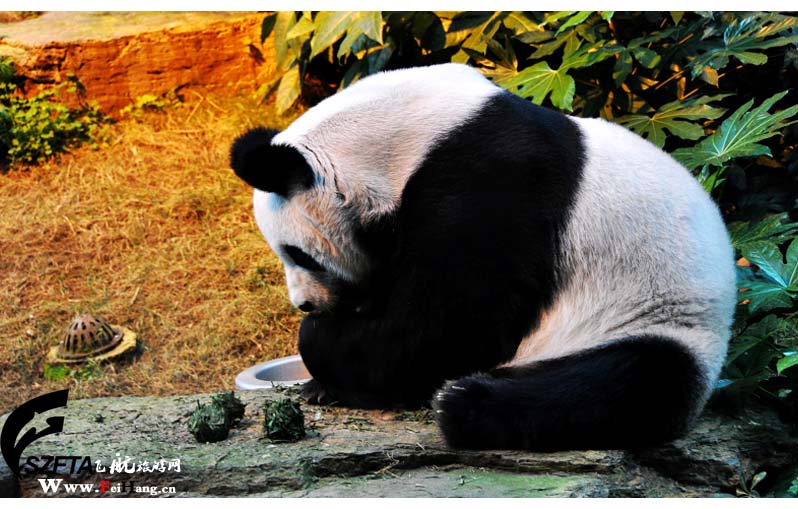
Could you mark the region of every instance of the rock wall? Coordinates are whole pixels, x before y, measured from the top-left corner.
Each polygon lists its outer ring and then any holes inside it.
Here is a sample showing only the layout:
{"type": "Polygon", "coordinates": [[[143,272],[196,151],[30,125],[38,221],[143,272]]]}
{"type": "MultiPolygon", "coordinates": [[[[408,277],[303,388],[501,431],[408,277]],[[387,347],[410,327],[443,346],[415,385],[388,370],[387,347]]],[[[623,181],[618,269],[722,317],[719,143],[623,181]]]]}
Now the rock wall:
{"type": "MultiPolygon", "coordinates": [[[[44,474],[17,480],[0,460],[0,496],[44,497],[38,478],[63,478],[68,482],[121,484],[132,482],[137,486],[167,486],[175,489],[173,496],[275,496],[504,497],[641,496],[656,497],[729,495],[755,474],[766,470],[771,478],[786,468],[798,464],[798,438],[790,436],[776,417],[763,409],[732,418],[707,411],[689,436],[661,446],[638,451],[576,451],[544,454],[519,451],[470,451],[447,448],[428,412],[366,411],[303,405],[309,436],[295,443],[274,443],[262,437],[262,402],[287,396],[273,389],[238,393],[247,406],[244,419],[222,443],[198,444],[186,429],[186,422],[197,401],[208,401],[207,395],[173,397],[109,398],[69,401],[68,408],[52,412],[65,416],[64,432],[37,440],[24,451],[23,458],[34,455],[90,456],[93,463],[99,460],[107,472],[66,475],[44,474]],[[111,474],[107,470],[113,461],[128,456],[135,462],[181,459],[181,470],[111,474]]],[[[127,493],[90,493],[84,496],[131,496],[127,493]]],[[[62,487],[57,496],[67,496],[62,487]]]]}
{"type": "Polygon", "coordinates": [[[70,73],[74,74],[82,86],[83,97],[87,100],[96,100],[104,112],[113,114],[146,93],[157,96],[176,90],[190,99],[190,90],[219,92],[227,95],[242,92],[253,92],[274,74],[274,50],[270,40],[261,46],[260,33],[264,13],[218,13],[164,12],[110,13],[49,12],[39,17],[14,23],[0,24],[0,56],[10,57],[15,63],[18,74],[25,78],[25,94],[30,95],[65,80],[70,73]]]}

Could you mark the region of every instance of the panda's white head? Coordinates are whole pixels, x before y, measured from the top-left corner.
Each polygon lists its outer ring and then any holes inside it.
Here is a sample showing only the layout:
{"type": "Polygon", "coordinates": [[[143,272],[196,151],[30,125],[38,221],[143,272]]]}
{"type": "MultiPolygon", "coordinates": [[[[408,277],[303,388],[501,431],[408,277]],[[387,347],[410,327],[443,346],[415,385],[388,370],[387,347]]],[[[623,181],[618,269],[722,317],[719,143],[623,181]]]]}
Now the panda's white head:
{"type": "Polygon", "coordinates": [[[291,303],[306,311],[323,311],[339,305],[350,291],[359,289],[380,261],[359,243],[360,233],[396,211],[405,185],[435,143],[475,113],[487,99],[500,90],[472,68],[455,63],[436,66],[385,72],[364,79],[313,107],[282,132],[261,128],[251,130],[235,140],[231,152],[231,165],[239,177],[254,187],[254,208],[256,221],[266,240],[284,263],[291,303]]]}
{"type": "Polygon", "coordinates": [[[236,139],[231,151],[231,166],[240,177],[255,188],[253,200],[256,222],[268,243],[284,264],[289,296],[293,305],[304,311],[324,311],[336,306],[348,289],[355,288],[364,278],[372,263],[358,245],[357,238],[359,219],[335,184],[316,174],[300,151],[291,146],[271,143],[277,132],[263,128],[255,128],[236,139]]]}

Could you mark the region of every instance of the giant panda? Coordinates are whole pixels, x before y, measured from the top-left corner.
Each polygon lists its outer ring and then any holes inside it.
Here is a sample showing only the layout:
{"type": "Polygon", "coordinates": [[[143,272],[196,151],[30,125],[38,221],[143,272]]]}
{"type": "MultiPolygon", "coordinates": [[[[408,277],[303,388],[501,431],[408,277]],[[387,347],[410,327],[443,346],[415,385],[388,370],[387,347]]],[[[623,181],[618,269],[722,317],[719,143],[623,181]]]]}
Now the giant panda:
{"type": "Polygon", "coordinates": [[[726,352],[735,301],[733,250],[717,207],[685,168],[649,142],[607,120],[575,118],[535,105],[496,86],[474,69],[457,63],[383,72],[362,80],[308,110],[282,132],[256,127],[237,138],[231,147],[231,165],[237,175],[254,188],[254,215],[260,231],[283,263],[291,303],[306,312],[299,330],[299,352],[313,378],[303,389],[309,401],[363,407],[416,406],[430,403],[448,445],[460,448],[515,448],[543,451],[598,448],[638,448],[684,434],[703,407],[717,379],[726,352]]]}

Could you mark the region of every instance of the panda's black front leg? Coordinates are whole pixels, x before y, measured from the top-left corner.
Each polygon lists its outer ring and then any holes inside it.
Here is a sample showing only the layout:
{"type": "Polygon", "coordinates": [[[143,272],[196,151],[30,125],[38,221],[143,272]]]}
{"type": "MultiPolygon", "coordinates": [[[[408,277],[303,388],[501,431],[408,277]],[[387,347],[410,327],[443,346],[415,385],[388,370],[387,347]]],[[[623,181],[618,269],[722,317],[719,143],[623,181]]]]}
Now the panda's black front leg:
{"type": "Polygon", "coordinates": [[[299,349],[304,363],[313,378],[302,386],[301,395],[310,404],[328,405],[340,403],[340,399],[334,393],[329,384],[331,378],[330,373],[334,365],[338,364],[337,359],[328,357],[334,352],[329,347],[329,342],[334,340],[327,329],[332,317],[328,315],[321,315],[317,313],[308,315],[302,320],[299,337],[299,349]]]}
{"type": "Polygon", "coordinates": [[[397,348],[396,338],[385,328],[385,317],[369,316],[361,313],[339,311],[335,313],[316,313],[306,316],[302,322],[299,335],[299,350],[305,364],[314,379],[303,387],[303,395],[310,403],[327,404],[337,404],[365,408],[397,405],[418,406],[428,401],[430,391],[436,384],[425,383],[425,376],[418,371],[408,375],[407,370],[409,366],[403,360],[410,351],[407,345],[397,348]]]}
{"type": "Polygon", "coordinates": [[[328,313],[315,313],[306,316],[302,322],[299,335],[299,349],[304,363],[313,378],[302,387],[302,397],[312,404],[328,405],[341,404],[355,405],[360,398],[354,397],[350,384],[346,383],[347,373],[354,371],[351,360],[347,359],[344,353],[352,348],[342,348],[340,334],[340,321],[350,319],[352,315],[342,313],[335,315],[328,313]]]}

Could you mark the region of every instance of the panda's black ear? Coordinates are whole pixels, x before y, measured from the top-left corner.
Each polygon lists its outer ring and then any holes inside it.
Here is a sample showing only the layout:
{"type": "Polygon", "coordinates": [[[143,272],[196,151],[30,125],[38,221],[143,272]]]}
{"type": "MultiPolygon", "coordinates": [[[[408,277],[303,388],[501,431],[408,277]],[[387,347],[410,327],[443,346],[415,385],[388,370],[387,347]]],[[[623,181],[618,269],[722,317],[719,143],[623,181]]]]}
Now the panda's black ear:
{"type": "Polygon", "coordinates": [[[260,127],[250,130],[236,139],[231,147],[230,158],[230,164],[232,168],[239,177],[253,187],[263,191],[276,193],[286,197],[294,192],[311,187],[314,182],[314,174],[304,157],[293,147],[282,145],[271,145],[271,140],[279,131],[260,127]]]}

